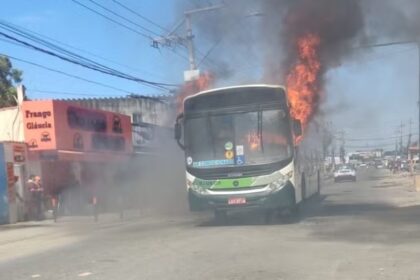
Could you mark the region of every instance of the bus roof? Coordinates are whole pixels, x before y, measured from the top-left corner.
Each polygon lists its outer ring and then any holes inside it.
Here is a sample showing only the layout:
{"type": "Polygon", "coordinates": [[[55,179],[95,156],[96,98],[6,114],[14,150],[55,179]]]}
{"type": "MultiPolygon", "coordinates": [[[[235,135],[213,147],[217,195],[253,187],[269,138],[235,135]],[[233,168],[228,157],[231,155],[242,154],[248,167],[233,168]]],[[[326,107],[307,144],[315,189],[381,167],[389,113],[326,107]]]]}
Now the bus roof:
{"type": "Polygon", "coordinates": [[[191,95],[184,99],[184,102],[189,99],[197,96],[209,94],[223,90],[235,89],[242,88],[260,87],[261,88],[280,88],[284,90],[286,90],[286,88],[284,86],[280,85],[260,84],[246,84],[248,85],[243,85],[224,87],[216,88],[199,92],[193,95],[191,95]]]}

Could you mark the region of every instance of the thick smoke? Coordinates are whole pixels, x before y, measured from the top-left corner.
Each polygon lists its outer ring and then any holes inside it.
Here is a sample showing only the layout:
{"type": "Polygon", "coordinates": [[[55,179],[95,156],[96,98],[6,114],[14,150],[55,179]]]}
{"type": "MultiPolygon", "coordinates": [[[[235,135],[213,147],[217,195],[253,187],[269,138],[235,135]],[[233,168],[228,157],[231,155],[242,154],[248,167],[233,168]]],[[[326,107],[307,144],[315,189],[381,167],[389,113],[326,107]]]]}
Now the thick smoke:
{"type": "Polygon", "coordinates": [[[366,29],[371,42],[380,42],[386,39],[397,40],[419,40],[420,36],[420,1],[416,0],[365,0],[363,3],[363,8],[365,12],[365,16],[367,25],[366,29]]]}
{"type": "MultiPolygon", "coordinates": [[[[233,84],[258,82],[260,78],[255,75],[262,69],[261,58],[261,45],[258,41],[260,37],[259,25],[261,22],[260,10],[258,1],[248,0],[230,0],[225,2],[223,8],[211,11],[194,14],[192,16],[194,39],[197,48],[196,53],[198,65],[201,70],[209,70],[214,77],[217,83],[215,86],[219,86],[223,84],[233,84]]],[[[193,5],[191,1],[180,0],[178,7],[178,17],[183,17],[184,12],[193,10],[205,6],[209,6],[209,2],[204,2],[200,5],[193,5]]],[[[220,4],[213,0],[214,7],[220,4]]]]}
{"type": "Polygon", "coordinates": [[[277,52],[281,51],[284,57],[283,61],[277,63],[280,69],[268,70],[277,74],[279,70],[286,71],[296,62],[297,55],[296,41],[307,34],[314,34],[320,37],[321,64],[325,72],[330,67],[337,66],[343,58],[349,54],[355,39],[360,35],[364,25],[364,20],[362,10],[358,0],[320,0],[316,1],[306,0],[289,0],[283,1],[269,0],[267,1],[262,1],[262,8],[266,14],[264,27],[267,28],[267,33],[272,34],[274,40],[271,45],[267,46],[271,52],[269,58],[277,52]]]}
{"type": "MultiPolygon", "coordinates": [[[[306,34],[313,33],[320,37],[319,51],[321,67],[317,90],[318,95],[316,109],[327,95],[323,93],[325,86],[325,75],[330,69],[341,66],[349,60],[363,60],[363,53],[371,51],[366,45],[397,40],[420,40],[420,1],[416,0],[277,0],[253,1],[249,0],[226,0],[223,9],[193,15],[193,26],[196,44],[203,53],[207,52],[205,46],[215,46],[207,57],[209,63],[200,65],[201,69],[209,69],[215,74],[216,86],[223,84],[231,85],[252,82],[263,82],[279,84],[286,84],[288,74],[297,60],[297,39],[306,34]]],[[[194,6],[191,1],[181,0],[178,12],[206,6],[208,2],[203,2],[194,6]]],[[[213,0],[213,4],[222,3],[213,0]]]]}

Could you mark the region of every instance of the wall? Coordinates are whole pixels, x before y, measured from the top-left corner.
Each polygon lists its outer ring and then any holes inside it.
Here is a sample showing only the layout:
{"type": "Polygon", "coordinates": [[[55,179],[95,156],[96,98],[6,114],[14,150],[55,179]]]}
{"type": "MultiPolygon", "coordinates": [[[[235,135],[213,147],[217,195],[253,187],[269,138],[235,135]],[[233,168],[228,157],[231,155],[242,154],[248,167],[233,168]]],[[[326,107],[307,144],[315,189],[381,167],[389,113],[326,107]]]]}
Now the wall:
{"type": "Polygon", "coordinates": [[[171,127],[173,126],[175,113],[173,113],[172,106],[167,102],[158,98],[144,97],[127,97],[125,98],[82,99],[67,100],[69,101],[87,108],[98,109],[124,114],[132,117],[132,121],[148,123],[160,126],[171,127]],[[133,120],[133,114],[140,116],[140,120],[133,120]]]}
{"type": "Polygon", "coordinates": [[[18,107],[12,107],[8,108],[4,108],[0,109],[0,141],[13,141],[24,142],[24,133],[22,115],[18,107]]]}

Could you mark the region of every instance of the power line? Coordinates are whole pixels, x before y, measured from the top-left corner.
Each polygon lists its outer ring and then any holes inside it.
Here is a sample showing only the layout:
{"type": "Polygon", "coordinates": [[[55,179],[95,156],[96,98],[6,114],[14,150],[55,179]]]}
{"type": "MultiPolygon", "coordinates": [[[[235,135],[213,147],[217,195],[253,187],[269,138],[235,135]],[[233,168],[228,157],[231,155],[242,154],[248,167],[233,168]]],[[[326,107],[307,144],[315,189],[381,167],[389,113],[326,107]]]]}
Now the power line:
{"type": "MultiPolygon", "coordinates": [[[[26,88],[27,91],[32,92],[43,93],[55,95],[59,94],[61,95],[89,97],[93,97],[104,98],[103,94],[94,94],[90,93],[72,92],[64,91],[50,90],[38,89],[26,88]]],[[[169,97],[169,95],[151,95],[149,96],[130,93],[129,95],[123,96],[132,98],[136,97],[136,98],[140,97],[149,98],[154,98],[169,97]]],[[[114,96],[114,97],[119,98],[121,97],[119,96],[114,96]]],[[[114,98],[112,97],[105,97],[106,98],[114,98]]]]}
{"type": "Polygon", "coordinates": [[[70,0],[73,2],[96,14],[114,23],[131,31],[150,40],[152,40],[152,38],[147,34],[137,31],[137,30],[130,27],[107,16],[83,4],[76,0],[70,0]]]}
{"type": "Polygon", "coordinates": [[[200,66],[203,62],[203,61],[207,59],[213,50],[223,41],[223,37],[221,37],[206,53],[201,59],[197,65],[198,66],[200,66]]]}
{"type": "MultiPolygon", "coordinates": [[[[101,13],[94,9],[83,4],[77,0],[71,0],[71,1],[100,16],[105,18],[110,21],[142,36],[153,41],[153,38],[146,34],[139,32],[136,30],[128,26],[109,17],[101,13]]],[[[101,5],[93,0],[89,0],[89,1],[114,14],[119,16],[120,17],[124,18],[124,20],[128,21],[137,26],[139,24],[133,23],[133,22],[101,5]]],[[[135,12],[130,9],[117,1],[113,0],[115,3],[120,5],[128,9],[132,12],[135,12]]],[[[188,57],[181,55],[173,50],[172,50],[174,53],[183,58],[187,60],[188,60],[188,57]]],[[[196,48],[197,54],[198,52],[201,56],[205,55],[197,49],[196,48]]],[[[210,61],[216,68],[220,67],[213,62],[209,60],[207,61],[210,61]]],[[[149,31],[153,33],[154,34],[158,34],[148,29],[147,30],[149,31]]],[[[142,17],[139,13],[137,15],[142,17]]],[[[147,19],[148,21],[153,22],[151,21],[147,19]]]]}
{"type": "MultiPolygon", "coordinates": [[[[134,77],[123,73],[102,65],[94,62],[95,65],[89,64],[84,63],[71,58],[69,58],[51,51],[38,47],[32,44],[14,37],[0,31],[0,35],[6,38],[19,43],[23,45],[46,54],[50,55],[65,61],[71,63],[99,72],[117,77],[137,82],[148,85],[168,90],[165,86],[175,86],[177,85],[155,82],[150,81],[143,79],[134,77]]],[[[67,53],[74,57],[75,56],[73,53],[63,50],[67,53]]],[[[78,55],[75,57],[84,58],[78,55]]],[[[92,61],[88,59],[84,60],[92,61]]]]}
{"type": "MultiPolygon", "coordinates": [[[[24,34],[33,35],[32,39],[36,38],[33,34],[37,35],[42,41],[42,37],[44,39],[43,42],[47,43],[46,39],[68,47],[75,50],[88,54],[92,56],[117,65],[122,66],[129,69],[140,72],[144,72],[146,74],[154,76],[159,76],[155,73],[153,73],[145,70],[132,67],[102,56],[83,49],[74,46],[58,40],[50,37],[30,30],[10,23],[8,23],[2,22],[5,24],[10,27],[25,33],[24,34]]],[[[11,41],[6,41],[6,39],[0,39],[0,40],[5,41],[9,43],[21,46],[15,42],[11,41]]],[[[50,46],[54,46],[52,45],[50,44],[50,46]]],[[[21,32],[20,35],[22,35],[21,32]]]]}
{"type": "Polygon", "coordinates": [[[33,62],[23,59],[12,56],[2,53],[0,53],[0,56],[5,56],[15,60],[18,61],[38,67],[46,70],[76,79],[84,81],[89,83],[98,85],[118,91],[123,92],[128,94],[132,94],[129,91],[119,88],[103,83],[91,80],[75,75],[64,72],[63,71],[52,68],[33,62]]]}
{"type": "Polygon", "coordinates": [[[151,20],[137,12],[127,6],[116,0],[111,0],[115,3],[121,7],[132,13],[136,15],[140,18],[157,27],[164,31],[170,32],[169,31],[169,30],[163,27],[157,23],[151,20]]]}
{"type": "Polygon", "coordinates": [[[354,62],[354,61],[348,66],[353,67],[359,66],[362,64],[376,63],[376,62],[385,60],[385,59],[389,58],[389,56],[399,55],[405,53],[410,52],[417,49],[414,47],[410,47],[412,48],[408,48],[401,50],[390,52],[384,53],[383,55],[379,55],[371,58],[370,59],[366,59],[359,61],[354,62]]]}
{"type": "Polygon", "coordinates": [[[129,19],[117,13],[102,5],[93,0],[87,0],[94,4],[98,6],[112,14],[136,26],[147,32],[151,33],[157,36],[161,35],[157,33],[129,19]]]}
{"type": "MultiPolygon", "coordinates": [[[[149,35],[139,32],[136,30],[124,24],[117,21],[85,5],[76,0],[70,0],[73,2],[89,10],[94,13],[99,15],[113,22],[114,23],[119,25],[148,39],[153,40],[149,35]]],[[[175,54],[184,59],[188,60],[188,57],[187,57],[176,52],[174,51],[176,50],[172,50],[175,54]]]]}
{"type": "MultiPolygon", "coordinates": [[[[400,135],[398,136],[383,137],[373,138],[360,138],[356,139],[352,138],[344,138],[345,141],[352,142],[361,142],[376,141],[398,139],[402,136],[400,135]]],[[[335,138],[340,140],[343,139],[343,138],[335,136],[335,138]]],[[[403,135],[403,137],[407,137],[411,134],[405,134],[407,135],[403,135]]]]}
{"type": "Polygon", "coordinates": [[[346,148],[349,149],[372,149],[385,148],[383,149],[388,148],[395,147],[395,143],[389,143],[391,144],[379,145],[363,146],[350,146],[346,145],[346,148]]]}
{"type": "MultiPolygon", "coordinates": [[[[217,63],[210,59],[209,58],[209,52],[205,52],[207,53],[205,54],[202,52],[197,48],[196,47],[196,52],[202,57],[199,63],[200,64],[204,62],[205,63],[210,66],[214,66],[216,68],[220,69],[220,67],[217,63]]],[[[221,42],[220,40],[219,44],[221,42]]],[[[212,46],[215,47],[217,46],[212,46]]],[[[218,44],[217,42],[216,44],[218,44]]]]}
{"type": "Polygon", "coordinates": [[[57,95],[55,94],[74,96],[83,96],[90,97],[94,96],[99,97],[103,97],[103,94],[97,94],[79,93],[72,92],[60,91],[40,90],[27,88],[27,91],[32,92],[43,93],[57,95]]]}
{"type": "Polygon", "coordinates": [[[416,44],[418,44],[418,42],[413,40],[406,40],[402,41],[398,41],[390,42],[378,43],[367,45],[362,45],[354,47],[354,49],[364,49],[369,48],[384,47],[396,45],[416,44]]]}
{"type": "Polygon", "coordinates": [[[208,61],[208,58],[211,53],[224,39],[227,34],[232,30],[234,29],[232,28],[238,26],[241,22],[241,20],[237,21],[235,21],[237,22],[229,27],[231,28],[226,31],[222,35],[211,47],[201,59],[199,63],[198,62],[198,66],[205,60],[207,59],[208,61]]]}

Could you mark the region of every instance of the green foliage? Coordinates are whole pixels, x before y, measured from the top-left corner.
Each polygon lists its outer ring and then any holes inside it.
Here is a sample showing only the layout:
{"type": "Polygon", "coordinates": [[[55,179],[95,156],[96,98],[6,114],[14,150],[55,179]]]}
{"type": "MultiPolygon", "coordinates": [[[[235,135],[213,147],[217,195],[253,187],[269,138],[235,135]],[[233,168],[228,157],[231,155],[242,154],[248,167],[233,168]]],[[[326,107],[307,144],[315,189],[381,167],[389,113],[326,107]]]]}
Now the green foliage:
{"type": "Polygon", "coordinates": [[[15,106],[17,105],[16,100],[17,95],[15,86],[17,82],[19,84],[22,80],[21,75],[22,77],[22,71],[13,68],[12,64],[8,57],[0,56],[0,108],[4,107],[15,106]]]}

